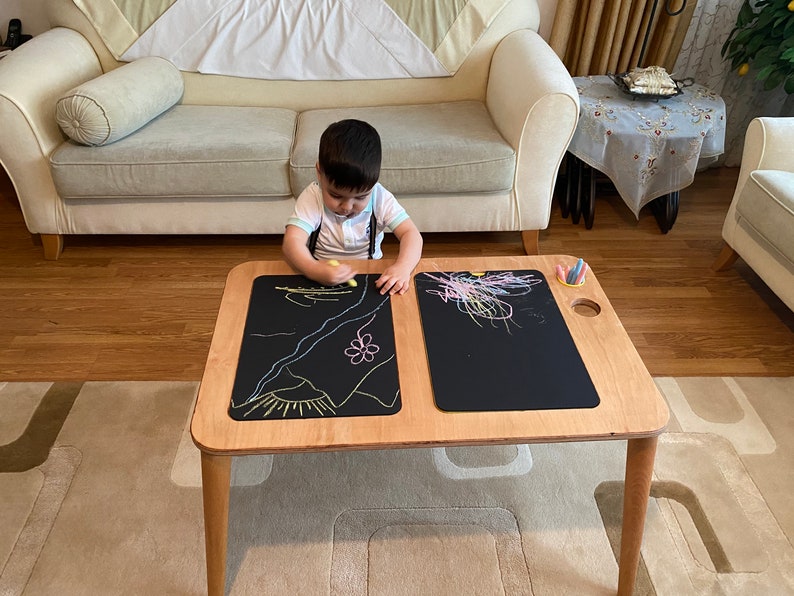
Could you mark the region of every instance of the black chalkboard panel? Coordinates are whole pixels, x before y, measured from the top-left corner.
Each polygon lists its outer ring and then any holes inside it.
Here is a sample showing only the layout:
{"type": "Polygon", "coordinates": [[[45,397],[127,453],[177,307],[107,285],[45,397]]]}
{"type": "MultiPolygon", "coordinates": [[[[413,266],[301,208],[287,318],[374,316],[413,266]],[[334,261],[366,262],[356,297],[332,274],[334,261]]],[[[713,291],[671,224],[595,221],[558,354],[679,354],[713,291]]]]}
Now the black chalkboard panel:
{"type": "Polygon", "coordinates": [[[356,275],[357,287],[342,286],[324,287],[301,276],[260,276],[254,280],[228,415],[237,420],[251,420],[340,416],[387,415],[398,412],[401,406],[390,299],[380,295],[374,287],[375,275],[356,275]]]}
{"type": "Polygon", "coordinates": [[[588,408],[598,406],[599,398],[544,276],[536,270],[492,271],[484,273],[458,272],[427,272],[418,274],[415,280],[436,406],[443,411],[492,411],[588,408]]]}

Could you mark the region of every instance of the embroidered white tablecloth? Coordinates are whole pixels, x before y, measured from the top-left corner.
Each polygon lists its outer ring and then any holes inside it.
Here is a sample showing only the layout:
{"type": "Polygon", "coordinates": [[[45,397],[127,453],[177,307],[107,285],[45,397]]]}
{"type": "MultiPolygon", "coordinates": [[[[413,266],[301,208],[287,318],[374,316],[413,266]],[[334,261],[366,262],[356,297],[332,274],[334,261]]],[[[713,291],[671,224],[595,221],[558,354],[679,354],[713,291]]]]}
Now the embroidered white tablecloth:
{"type": "Polygon", "coordinates": [[[681,95],[656,101],[632,97],[620,90],[608,76],[574,77],[580,99],[580,119],[568,150],[580,159],[608,176],[624,201],[638,218],[642,207],[656,198],[684,188],[693,182],[700,159],[714,158],[724,152],[725,132],[725,105],[721,97],[714,92],[698,84],[686,87],[681,95]]]}

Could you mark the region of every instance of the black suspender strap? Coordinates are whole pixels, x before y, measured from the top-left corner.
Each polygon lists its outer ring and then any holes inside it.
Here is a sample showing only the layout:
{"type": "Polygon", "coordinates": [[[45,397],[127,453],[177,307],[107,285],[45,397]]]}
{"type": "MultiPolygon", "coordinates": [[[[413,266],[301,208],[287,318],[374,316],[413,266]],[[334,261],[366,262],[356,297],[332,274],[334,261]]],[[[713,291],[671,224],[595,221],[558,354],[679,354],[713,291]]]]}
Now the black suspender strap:
{"type": "Polygon", "coordinates": [[[370,220],[369,237],[369,241],[368,258],[372,260],[375,253],[376,240],[377,232],[377,221],[374,212],[374,207],[370,220]]]}
{"type": "Polygon", "coordinates": [[[320,225],[311,233],[309,237],[307,246],[310,253],[313,257],[315,252],[317,241],[319,236],[320,228],[322,224],[322,219],[320,225]]]}

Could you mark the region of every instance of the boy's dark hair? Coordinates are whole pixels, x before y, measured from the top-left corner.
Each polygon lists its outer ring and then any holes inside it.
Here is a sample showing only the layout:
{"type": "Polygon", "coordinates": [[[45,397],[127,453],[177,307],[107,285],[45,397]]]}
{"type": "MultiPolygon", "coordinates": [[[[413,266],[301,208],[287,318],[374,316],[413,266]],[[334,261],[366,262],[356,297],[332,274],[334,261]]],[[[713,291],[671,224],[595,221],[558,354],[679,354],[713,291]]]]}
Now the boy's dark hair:
{"type": "Polygon", "coordinates": [[[333,123],[323,133],[320,140],[318,161],[320,170],[331,183],[338,188],[359,191],[370,190],[379,180],[382,156],[381,141],[378,132],[368,122],[352,119],[348,119],[333,123]]]}

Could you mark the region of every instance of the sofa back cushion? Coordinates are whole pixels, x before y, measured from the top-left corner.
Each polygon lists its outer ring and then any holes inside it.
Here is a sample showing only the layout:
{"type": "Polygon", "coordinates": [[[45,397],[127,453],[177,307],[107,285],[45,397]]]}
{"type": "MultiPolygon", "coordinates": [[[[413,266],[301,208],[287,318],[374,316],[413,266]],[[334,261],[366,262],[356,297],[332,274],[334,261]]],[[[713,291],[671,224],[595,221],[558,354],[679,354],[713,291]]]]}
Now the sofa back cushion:
{"type": "Polygon", "coordinates": [[[364,120],[374,126],[381,136],[383,155],[380,182],[398,197],[402,195],[466,194],[506,191],[512,188],[516,165],[516,152],[497,131],[484,105],[476,100],[426,105],[385,106],[348,109],[322,109],[303,112],[299,115],[294,148],[290,162],[290,175],[292,190],[295,197],[310,183],[316,180],[315,165],[317,161],[320,136],[329,124],[347,118],[364,120]]]}

